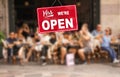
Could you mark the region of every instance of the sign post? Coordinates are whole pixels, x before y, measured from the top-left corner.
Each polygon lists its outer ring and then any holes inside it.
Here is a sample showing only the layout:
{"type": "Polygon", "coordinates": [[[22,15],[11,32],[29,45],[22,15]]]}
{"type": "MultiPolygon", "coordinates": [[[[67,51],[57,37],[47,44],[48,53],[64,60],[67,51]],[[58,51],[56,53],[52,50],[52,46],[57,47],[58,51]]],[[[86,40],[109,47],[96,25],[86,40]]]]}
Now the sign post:
{"type": "Polygon", "coordinates": [[[77,30],[78,28],[77,16],[76,7],[75,5],[69,5],[67,6],[61,6],[49,7],[41,8],[37,8],[37,12],[38,24],[39,31],[40,33],[51,32],[62,31],[66,31],[77,30]]]}

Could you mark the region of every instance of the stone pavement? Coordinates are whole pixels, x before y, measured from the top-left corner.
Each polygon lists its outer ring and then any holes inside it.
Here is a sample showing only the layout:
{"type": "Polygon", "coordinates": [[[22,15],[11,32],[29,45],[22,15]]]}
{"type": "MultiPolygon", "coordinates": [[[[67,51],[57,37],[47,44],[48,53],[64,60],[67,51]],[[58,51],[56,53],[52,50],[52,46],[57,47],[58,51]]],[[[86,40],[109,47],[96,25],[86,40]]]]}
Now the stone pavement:
{"type": "Polygon", "coordinates": [[[0,64],[0,77],[120,77],[120,67],[115,65],[109,64],[94,64],[78,65],[73,66],[57,65],[50,65],[42,66],[38,64],[35,63],[31,63],[23,66],[18,65],[14,65],[0,64]]]}

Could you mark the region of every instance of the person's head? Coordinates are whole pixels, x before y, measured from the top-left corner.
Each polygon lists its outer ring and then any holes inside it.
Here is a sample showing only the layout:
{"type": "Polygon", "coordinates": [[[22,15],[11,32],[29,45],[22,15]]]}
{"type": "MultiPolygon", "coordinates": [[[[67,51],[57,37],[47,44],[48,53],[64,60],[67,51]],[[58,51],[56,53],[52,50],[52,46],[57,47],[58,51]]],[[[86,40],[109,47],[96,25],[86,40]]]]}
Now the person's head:
{"type": "Polygon", "coordinates": [[[107,27],[105,30],[105,34],[107,35],[111,35],[112,33],[112,31],[110,27],[107,27]]]}
{"type": "Polygon", "coordinates": [[[96,28],[97,31],[102,31],[102,28],[100,24],[98,24],[96,28]]]}
{"type": "Polygon", "coordinates": [[[25,29],[29,29],[29,27],[27,23],[23,23],[22,28],[25,29]]]}
{"type": "Polygon", "coordinates": [[[51,38],[56,38],[56,34],[54,33],[50,33],[51,38]]]}
{"type": "Polygon", "coordinates": [[[88,24],[86,23],[84,23],[81,28],[82,31],[88,31],[88,24]]]}
{"type": "Polygon", "coordinates": [[[50,34],[47,32],[42,34],[45,36],[48,36],[50,34]]]}
{"type": "Polygon", "coordinates": [[[112,29],[109,27],[108,26],[109,31],[109,35],[112,35],[112,29]]]}
{"type": "Polygon", "coordinates": [[[64,32],[63,34],[64,38],[69,38],[69,32],[64,32]]]}
{"type": "Polygon", "coordinates": [[[34,36],[35,39],[40,39],[37,33],[35,33],[34,36]]]}
{"type": "Polygon", "coordinates": [[[10,38],[13,39],[15,38],[15,33],[13,32],[12,31],[9,35],[10,38]]]}

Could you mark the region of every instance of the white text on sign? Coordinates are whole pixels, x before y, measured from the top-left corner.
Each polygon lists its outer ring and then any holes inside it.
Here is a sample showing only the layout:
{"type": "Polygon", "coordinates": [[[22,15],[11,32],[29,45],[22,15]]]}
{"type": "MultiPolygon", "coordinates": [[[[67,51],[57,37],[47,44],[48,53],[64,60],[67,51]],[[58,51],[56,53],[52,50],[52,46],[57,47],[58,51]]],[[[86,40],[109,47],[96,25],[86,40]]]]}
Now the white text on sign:
{"type": "Polygon", "coordinates": [[[63,15],[69,15],[69,11],[59,11],[61,12],[57,12],[58,16],[63,15]]]}
{"type": "Polygon", "coordinates": [[[45,30],[50,30],[48,29],[54,30],[56,28],[54,27],[58,25],[59,30],[60,29],[73,28],[73,18],[67,19],[69,18],[66,18],[64,19],[53,20],[47,21],[49,20],[44,20],[42,23],[42,28],[45,30]]]}
{"type": "Polygon", "coordinates": [[[59,31],[57,32],[61,31],[59,32],[64,31],[71,31],[78,30],[78,25],[77,16],[76,5],[68,5],[64,6],[59,6],[49,7],[37,8],[37,12],[38,24],[39,32],[42,33],[51,32],[55,32],[59,31]]]}

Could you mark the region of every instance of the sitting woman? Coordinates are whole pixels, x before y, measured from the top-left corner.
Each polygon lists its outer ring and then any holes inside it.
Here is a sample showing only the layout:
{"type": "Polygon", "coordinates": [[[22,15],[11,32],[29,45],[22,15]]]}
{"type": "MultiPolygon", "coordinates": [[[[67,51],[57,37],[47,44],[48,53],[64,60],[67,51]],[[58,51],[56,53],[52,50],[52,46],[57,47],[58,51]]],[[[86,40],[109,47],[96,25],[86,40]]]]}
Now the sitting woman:
{"type": "Polygon", "coordinates": [[[118,60],[115,52],[114,49],[112,49],[110,45],[111,41],[111,27],[110,29],[109,27],[105,29],[105,34],[102,38],[102,42],[101,46],[102,50],[103,50],[107,51],[112,59],[113,63],[119,63],[119,60],[118,60]]]}
{"type": "Polygon", "coordinates": [[[81,48],[78,50],[78,54],[82,60],[84,64],[85,63],[86,63],[85,53],[92,53],[93,52],[92,41],[93,43],[93,38],[89,31],[88,30],[88,24],[85,23],[85,25],[84,23],[80,31],[80,39],[79,43],[81,48]]]}
{"type": "Polygon", "coordinates": [[[42,47],[43,47],[40,42],[40,39],[37,33],[34,34],[30,37],[29,38],[27,41],[29,47],[27,55],[26,62],[28,62],[33,53],[37,53],[36,54],[35,56],[37,56],[35,58],[38,62],[40,55],[41,50],[42,52],[42,47]]]}

